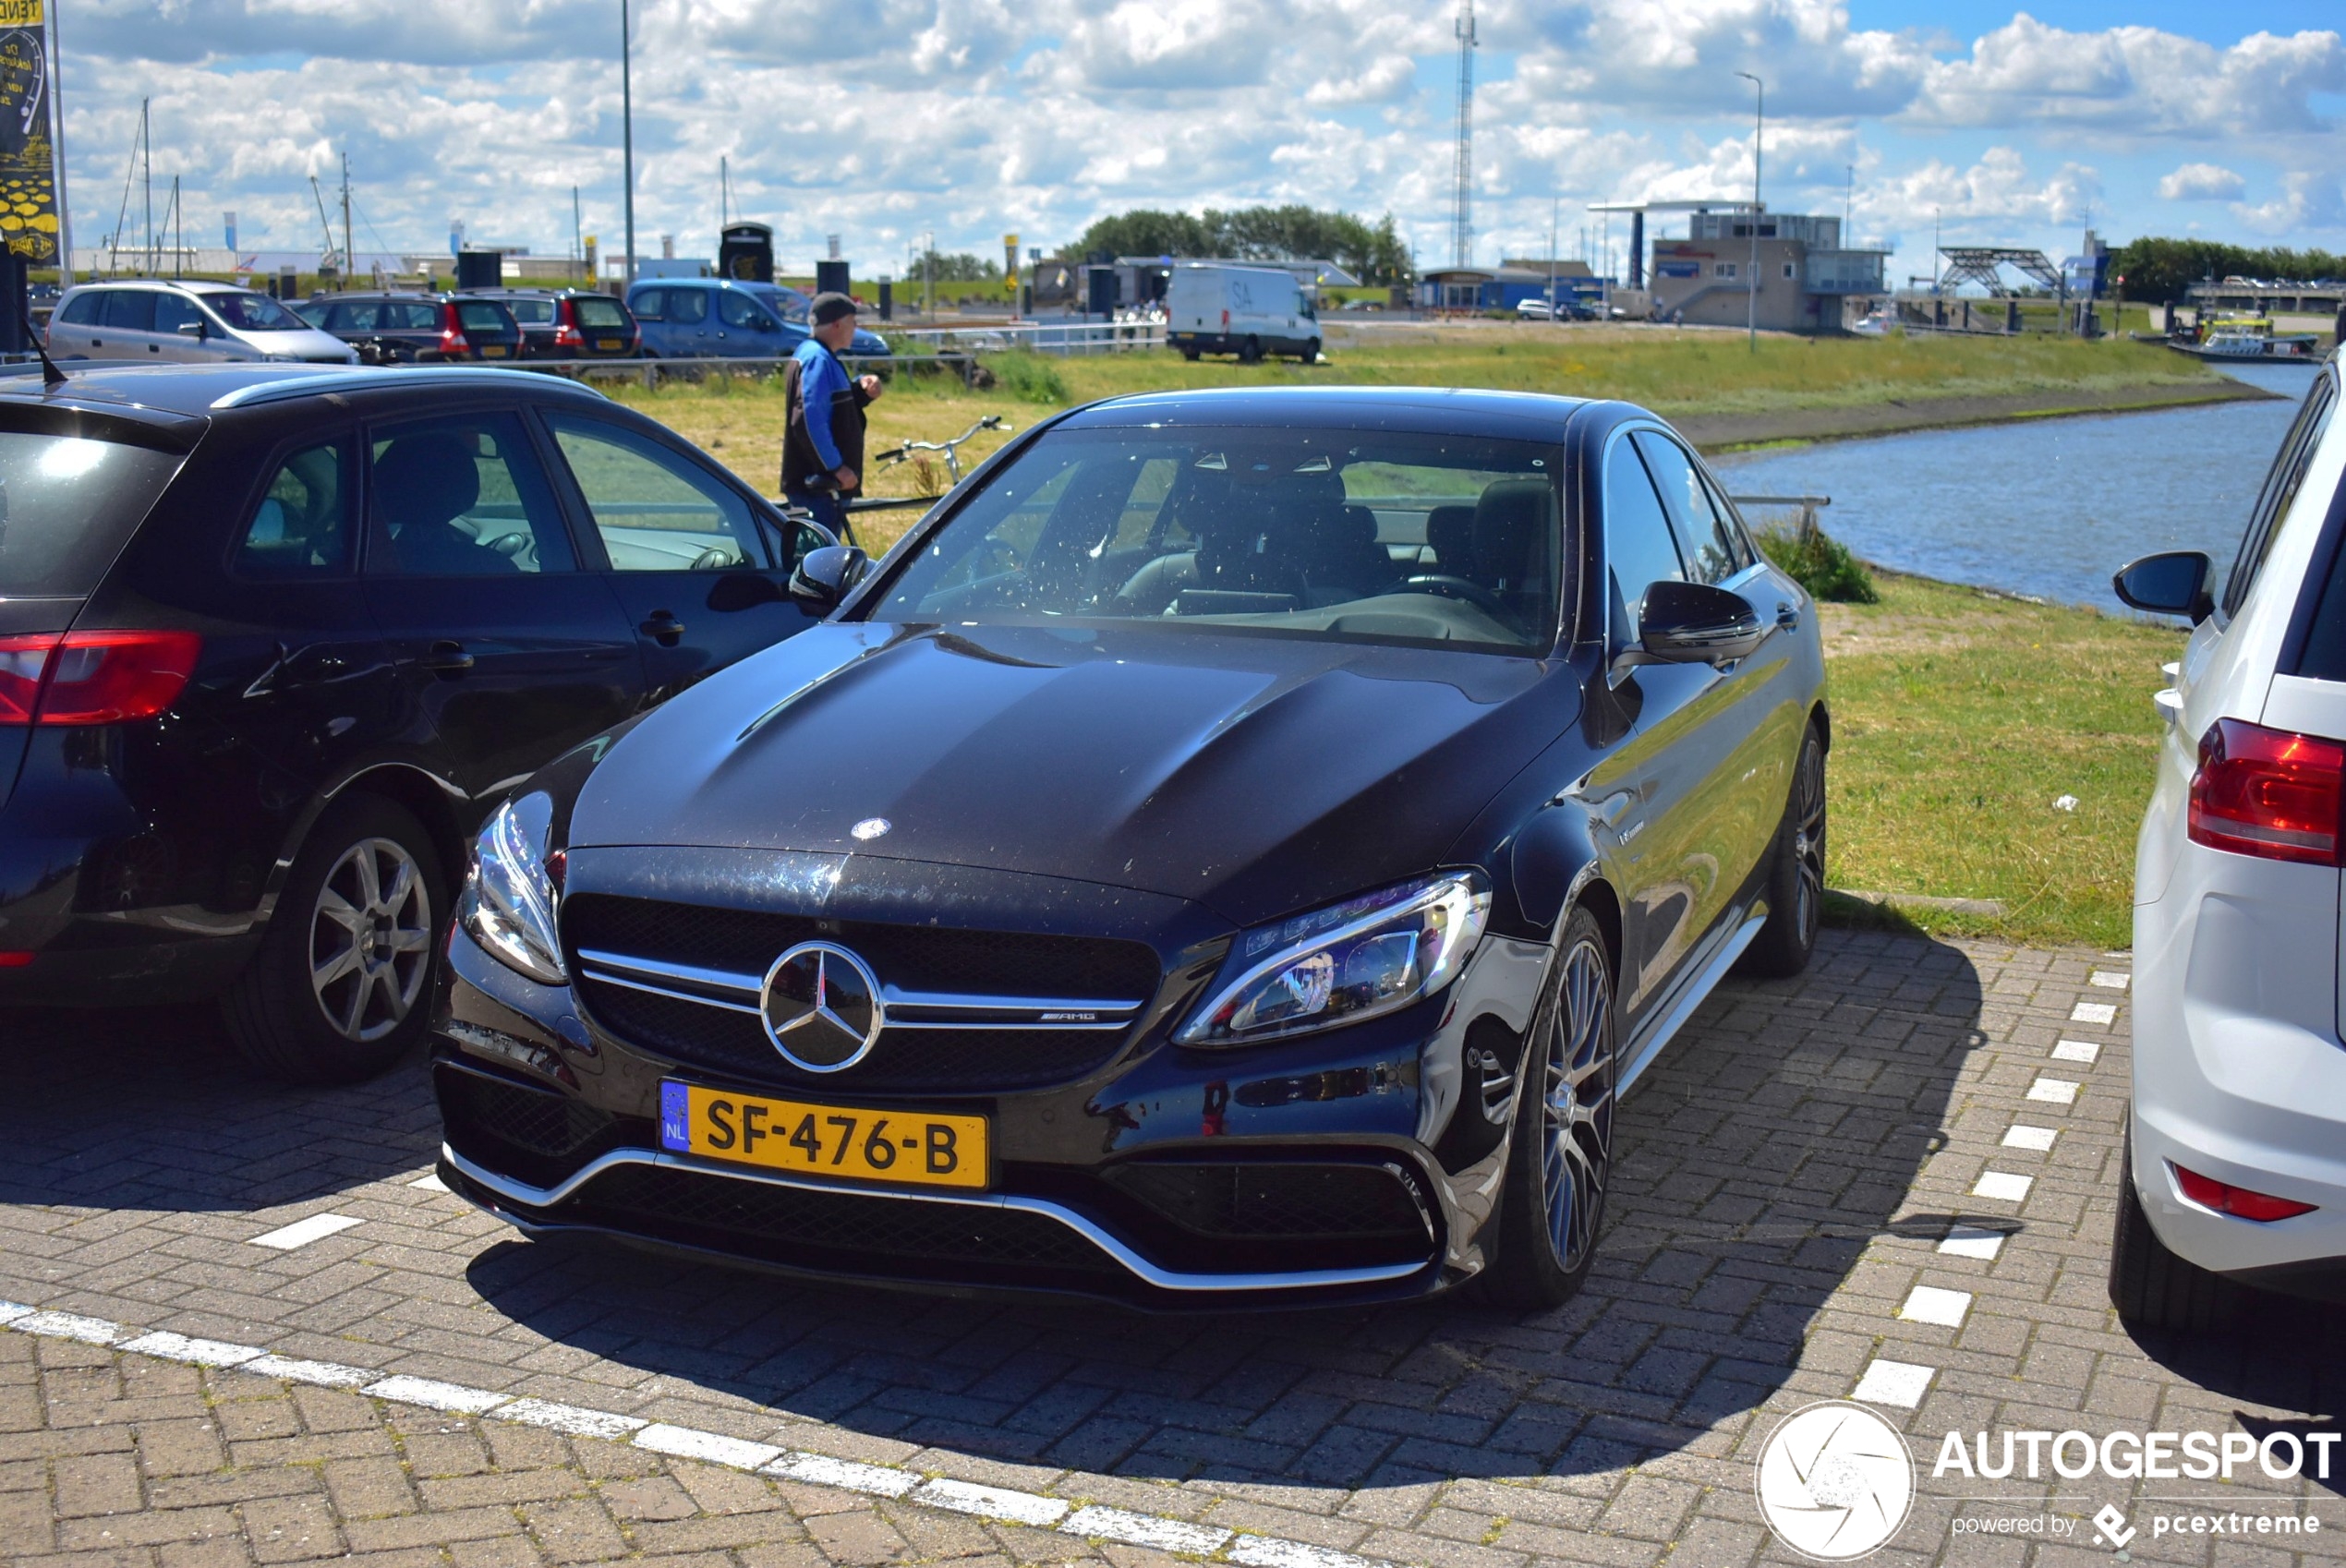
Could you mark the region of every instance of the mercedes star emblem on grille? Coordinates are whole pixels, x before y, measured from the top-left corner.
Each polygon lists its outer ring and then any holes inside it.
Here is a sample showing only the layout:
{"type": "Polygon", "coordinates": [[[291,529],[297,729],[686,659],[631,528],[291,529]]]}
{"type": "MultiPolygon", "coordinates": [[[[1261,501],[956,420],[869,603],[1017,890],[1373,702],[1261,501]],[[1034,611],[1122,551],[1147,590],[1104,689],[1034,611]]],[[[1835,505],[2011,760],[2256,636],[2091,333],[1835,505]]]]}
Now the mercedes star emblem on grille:
{"type": "Polygon", "coordinates": [[[802,943],[785,951],[768,971],[763,983],[761,1008],[768,1037],[786,1060],[809,1072],[828,1073],[853,1066],[868,1053],[886,1025],[886,1012],[877,981],[869,967],[853,952],[826,941],[802,943]]]}

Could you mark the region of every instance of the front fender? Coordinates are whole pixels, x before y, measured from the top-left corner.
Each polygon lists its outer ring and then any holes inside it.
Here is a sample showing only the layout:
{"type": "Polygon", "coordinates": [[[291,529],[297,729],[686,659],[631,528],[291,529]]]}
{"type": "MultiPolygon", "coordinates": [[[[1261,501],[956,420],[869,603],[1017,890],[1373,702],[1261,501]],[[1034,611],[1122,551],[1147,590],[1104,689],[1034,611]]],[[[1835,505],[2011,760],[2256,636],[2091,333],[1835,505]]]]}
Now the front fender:
{"type": "Polygon", "coordinates": [[[1604,856],[1600,847],[1600,827],[1581,802],[1566,797],[1549,803],[1533,815],[1509,846],[1508,879],[1525,928],[1552,933],[1588,884],[1604,874],[1604,856]]]}

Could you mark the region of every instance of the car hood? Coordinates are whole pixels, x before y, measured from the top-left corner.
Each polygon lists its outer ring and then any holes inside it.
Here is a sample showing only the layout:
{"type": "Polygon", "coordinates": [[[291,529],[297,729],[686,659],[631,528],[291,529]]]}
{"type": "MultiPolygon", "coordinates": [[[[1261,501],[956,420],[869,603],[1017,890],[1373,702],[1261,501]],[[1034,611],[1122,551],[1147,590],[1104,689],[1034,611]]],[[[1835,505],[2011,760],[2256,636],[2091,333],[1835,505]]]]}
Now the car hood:
{"type": "Polygon", "coordinates": [[[1248,925],[1439,866],[1489,799],[1578,717],[1578,683],[1561,663],[1491,655],[1195,631],[834,623],[815,627],[683,693],[626,731],[580,786],[566,838],[571,846],[673,845],[841,852],[1038,874],[1180,896],[1248,925]]]}
{"type": "Polygon", "coordinates": [[[241,345],[266,354],[297,356],[306,360],[351,360],[356,355],[345,341],[315,326],[306,328],[265,331],[232,329],[234,337],[241,345]]]}

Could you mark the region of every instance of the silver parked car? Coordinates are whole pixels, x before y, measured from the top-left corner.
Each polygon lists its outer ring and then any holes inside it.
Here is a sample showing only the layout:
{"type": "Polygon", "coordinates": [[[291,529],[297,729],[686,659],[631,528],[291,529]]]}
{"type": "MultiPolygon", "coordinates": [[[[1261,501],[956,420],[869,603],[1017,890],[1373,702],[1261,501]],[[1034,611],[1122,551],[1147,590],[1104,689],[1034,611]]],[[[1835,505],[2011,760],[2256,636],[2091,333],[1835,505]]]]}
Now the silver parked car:
{"type": "Polygon", "coordinates": [[[357,351],[334,336],[316,329],[268,295],[232,284],[201,281],[126,280],[79,285],[67,291],[51,318],[45,342],[54,357],[159,362],[285,361],[333,364],[357,364],[357,351]]]}

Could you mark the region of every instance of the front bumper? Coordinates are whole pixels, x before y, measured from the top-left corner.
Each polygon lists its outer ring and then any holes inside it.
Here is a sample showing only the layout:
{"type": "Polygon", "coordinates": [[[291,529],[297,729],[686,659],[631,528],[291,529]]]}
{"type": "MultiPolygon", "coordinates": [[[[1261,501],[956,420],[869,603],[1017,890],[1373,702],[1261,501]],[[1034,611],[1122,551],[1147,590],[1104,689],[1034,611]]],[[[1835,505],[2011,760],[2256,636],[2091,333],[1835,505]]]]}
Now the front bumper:
{"type": "Polygon", "coordinates": [[[2255,1285],[2328,1296],[2346,1278],[2346,1056],[2336,1021],[2338,871],[2256,862],[2187,844],[2161,899],[2136,906],[2131,1140],[2134,1187],[2153,1229],[2169,1249],[2195,1265],[2255,1285]],[[2178,1166],[2231,1185],[2316,1205],[2312,1212],[2263,1224],[2218,1212],[2185,1199],[2173,1173],[2178,1166]]]}
{"type": "Polygon", "coordinates": [[[606,1027],[571,987],[538,987],[490,959],[460,928],[453,937],[431,1049],[446,1133],[440,1175],[453,1191],[532,1235],[577,1230],[790,1273],[947,1292],[999,1291],[1083,1296],[1155,1310],[1330,1305],[1425,1296],[1478,1274],[1505,1165],[1514,1066],[1546,965],[1543,947],[1490,936],[1457,983],[1415,1008],[1321,1035],[1236,1052],[1185,1050],[1166,1041],[1191,997],[1177,976],[1108,1060],[1070,1079],[986,1092],[859,1089],[848,1080],[822,1090],[679,1059],[606,1027]],[[992,1176],[983,1192],[882,1188],[720,1163],[661,1147],[659,1086],[667,1080],[861,1108],[985,1116],[993,1152],[992,1176]]]}

